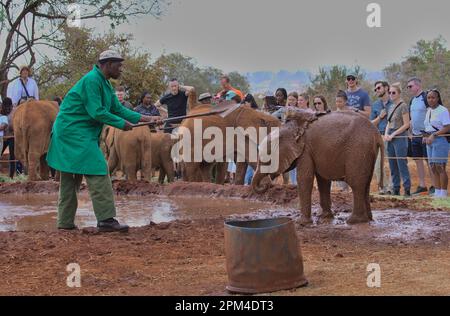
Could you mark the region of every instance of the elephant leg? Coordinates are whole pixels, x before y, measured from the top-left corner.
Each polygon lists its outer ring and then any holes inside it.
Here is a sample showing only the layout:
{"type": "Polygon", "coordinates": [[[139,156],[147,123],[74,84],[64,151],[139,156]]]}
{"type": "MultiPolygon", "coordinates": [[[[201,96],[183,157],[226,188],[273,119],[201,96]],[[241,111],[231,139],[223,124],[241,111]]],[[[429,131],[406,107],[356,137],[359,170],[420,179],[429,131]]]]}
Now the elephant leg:
{"type": "Polygon", "coordinates": [[[152,178],[152,170],[151,165],[145,164],[143,168],[141,170],[141,180],[145,180],[151,182],[152,178]]]}
{"type": "Polygon", "coordinates": [[[212,181],[212,170],[214,165],[209,163],[205,165],[202,165],[200,171],[201,178],[201,182],[211,183],[212,181]]]}
{"type": "Polygon", "coordinates": [[[312,223],[311,212],[311,196],[313,187],[314,179],[314,174],[313,172],[314,168],[314,164],[311,158],[304,154],[305,157],[299,162],[298,167],[298,173],[302,175],[301,177],[298,177],[298,188],[300,203],[301,214],[300,223],[302,225],[307,225],[312,223]]]}
{"type": "Polygon", "coordinates": [[[110,154],[108,160],[108,169],[111,176],[112,174],[117,167],[119,161],[118,156],[114,148],[112,148],[110,152],[110,154]]]}
{"type": "MultiPolygon", "coordinates": [[[[170,183],[174,182],[175,174],[175,168],[179,166],[174,166],[173,162],[170,160],[166,160],[168,161],[164,161],[161,168],[160,169],[160,173],[166,174],[164,175],[168,177],[167,178],[168,183],[170,183]]],[[[164,178],[163,179],[164,181],[164,178]]]]}
{"type": "Polygon", "coordinates": [[[166,173],[163,167],[161,167],[159,171],[158,181],[160,184],[164,184],[165,176],[166,178],[166,173]]]}
{"type": "Polygon", "coordinates": [[[216,164],[216,183],[222,185],[226,182],[225,181],[227,170],[227,163],[223,162],[221,162],[216,164]]]}
{"type": "Polygon", "coordinates": [[[248,164],[245,162],[238,162],[237,164],[236,162],[236,167],[235,184],[238,185],[244,185],[245,179],[245,175],[247,170],[248,164]]]}
{"type": "Polygon", "coordinates": [[[38,180],[37,171],[38,166],[40,163],[40,154],[35,152],[29,152],[28,155],[28,167],[27,165],[28,173],[28,180],[31,181],[36,181],[38,180]]]}
{"type": "Polygon", "coordinates": [[[125,169],[124,171],[127,177],[127,180],[132,183],[133,183],[137,182],[137,173],[136,166],[133,164],[128,164],[123,168],[125,169]]]}
{"type": "Polygon", "coordinates": [[[40,172],[40,176],[41,180],[48,181],[49,179],[49,167],[46,161],[46,155],[43,155],[40,159],[40,167],[39,165],[40,172]]]}
{"type": "Polygon", "coordinates": [[[322,211],[322,213],[318,216],[323,219],[328,218],[334,218],[334,217],[331,210],[331,181],[323,178],[320,175],[316,174],[316,178],[317,180],[320,197],[320,203],[322,211]]]}
{"type": "Polygon", "coordinates": [[[366,196],[368,192],[367,190],[367,186],[362,187],[356,186],[352,186],[353,196],[353,209],[351,214],[347,221],[348,224],[352,224],[363,223],[369,222],[370,220],[367,209],[367,198],[366,196]]]}

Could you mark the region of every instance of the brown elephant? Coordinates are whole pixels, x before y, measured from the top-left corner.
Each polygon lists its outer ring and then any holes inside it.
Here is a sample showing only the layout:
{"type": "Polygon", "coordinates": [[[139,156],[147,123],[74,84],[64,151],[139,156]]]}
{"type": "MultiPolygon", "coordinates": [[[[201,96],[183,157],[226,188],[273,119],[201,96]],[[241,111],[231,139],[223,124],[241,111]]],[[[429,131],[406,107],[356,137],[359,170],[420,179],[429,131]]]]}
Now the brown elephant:
{"type": "Polygon", "coordinates": [[[51,131],[59,109],[57,102],[45,101],[37,101],[33,100],[21,104],[14,110],[12,122],[15,140],[15,155],[16,159],[21,161],[25,166],[28,173],[28,181],[49,180],[49,168],[46,160],[46,156],[49,145],[51,131]]]}
{"type": "MultiPolygon", "coordinates": [[[[187,119],[182,122],[181,127],[190,131],[192,148],[191,149],[192,155],[191,159],[193,159],[194,151],[194,120],[202,120],[202,132],[209,127],[216,127],[220,129],[224,137],[223,146],[223,151],[224,155],[220,161],[214,162],[184,162],[184,180],[191,182],[210,182],[213,167],[216,166],[216,183],[220,184],[224,184],[227,167],[226,156],[226,140],[225,142],[226,130],[229,127],[234,128],[241,127],[245,130],[250,127],[256,128],[257,135],[257,139],[260,140],[260,127],[265,127],[269,129],[267,133],[270,133],[270,128],[275,127],[279,127],[281,124],[277,118],[259,111],[254,110],[249,106],[241,105],[224,117],[216,115],[193,119],[187,119]]],[[[250,162],[249,155],[249,150],[251,145],[256,152],[258,143],[252,141],[246,134],[245,139],[245,147],[244,146],[238,148],[237,143],[237,138],[235,135],[234,146],[234,152],[229,154],[234,156],[236,162],[239,154],[246,162],[237,162],[236,179],[235,184],[243,185],[246,171],[249,164],[256,168],[256,162],[250,162]],[[245,153],[242,152],[244,147],[245,153]]],[[[191,108],[189,115],[209,112],[214,110],[214,106],[209,104],[206,105],[202,104],[191,108]]],[[[202,149],[211,141],[209,140],[203,140],[202,149]]],[[[179,133],[183,135],[182,128],[179,133]]]]}
{"type": "Polygon", "coordinates": [[[301,224],[311,224],[311,197],[314,177],[316,177],[320,194],[320,203],[322,210],[321,218],[332,218],[330,193],[332,180],[345,180],[353,190],[353,210],[347,221],[350,224],[365,222],[372,220],[369,196],[370,185],[378,152],[381,149],[381,161],[384,161],[384,146],[380,134],[367,118],[355,112],[337,112],[321,115],[308,110],[288,111],[286,124],[280,128],[279,135],[273,134],[268,136],[261,144],[261,151],[265,152],[269,148],[276,148],[276,142],[272,141],[278,139],[279,151],[279,163],[277,171],[263,174],[260,167],[268,165],[258,162],[258,167],[253,179],[252,186],[255,192],[262,193],[269,189],[271,179],[296,167],[301,213],[301,224]]]}
{"type": "Polygon", "coordinates": [[[115,170],[118,169],[124,172],[130,182],[137,182],[137,173],[140,169],[142,175],[145,180],[150,181],[152,176],[152,165],[151,130],[146,126],[142,126],[129,131],[124,131],[114,128],[109,127],[109,130],[106,136],[106,148],[108,159],[108,166],[110,174],[115,170]]]}
{"type": "Polygon", "coordinates": [[[152,153],[152,169],[159,169],[159,183],[163,184],[166,176],[169,183],[174,182],[174,166],[171,154],[172,147],[175,141],[171,139],[171,135],[166,133],[161,133],[151,133],[152,153]]]}

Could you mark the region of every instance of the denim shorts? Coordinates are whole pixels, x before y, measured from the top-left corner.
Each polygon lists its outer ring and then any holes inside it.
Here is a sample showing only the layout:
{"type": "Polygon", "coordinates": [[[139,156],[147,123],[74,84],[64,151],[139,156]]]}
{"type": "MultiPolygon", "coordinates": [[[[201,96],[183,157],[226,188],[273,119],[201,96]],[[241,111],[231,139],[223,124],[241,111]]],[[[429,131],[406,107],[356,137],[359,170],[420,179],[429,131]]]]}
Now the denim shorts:
{"type": "Polygon", "coordinates": [[[429,158],[429,163],[440,164],[447,164],[448,160],[449,148],[449,143],[448,143],[446,138],[444,137],[436,137],[432,144],[431,145],[427,145],[427,149],[429,158]]]}
{"type": "Polygon", "coordinates": [[[423,137],[413,137],[411,141],[411,149],[412,157],[414,158],[418,158],[427,157],[427,145],[423,143],[423,137]]]}

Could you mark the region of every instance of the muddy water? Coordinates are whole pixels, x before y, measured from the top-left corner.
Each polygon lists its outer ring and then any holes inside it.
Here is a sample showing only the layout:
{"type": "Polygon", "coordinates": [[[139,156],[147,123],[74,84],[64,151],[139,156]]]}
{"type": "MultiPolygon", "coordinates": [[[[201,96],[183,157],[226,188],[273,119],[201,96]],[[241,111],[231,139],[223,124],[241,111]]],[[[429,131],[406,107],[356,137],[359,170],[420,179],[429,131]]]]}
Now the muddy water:
{"type": "MultiPolygon", "coordinates": [[[[194,198],[147,196],[148,197],[134,196],[125,197],[117,196],[116,201],[118,219],[134,227],[147,225],[151,222],[159,223],[171,221],[177,219],[193,219],[206,218],[265,210],[271,208],[267,204],[231,199],[194,198]]],[[[48,231],[55,230],[57,211],[57,195],[25,194],[27,195],[0,195],[0,231],[19,231],[42,230],[48,231]]],[[[80,227],[96,226],[96,220],[92,208],[92,203],[87,195],[81,194],[79,198],[76,225],[80,227]]]]}
{"type": "MultiPolygon", "coordinates": [[[[294,207],[273,205],[269,204],[238,199],[229,199],[150,196],[117,196],[116,201],[118,219],[134,227],[147,225],[151,223],[168,222],[177,219],[195,219],[224,217],[228,219],[256,219],[286,216],[296,219],[300,212],[294,207]]],[[[392,209],[373,211],[374,219],[372,223],[351,226],[346,224],[345,220],[350,215],[348,211],[335,213],[335,220],[318,223],[316,216],[314,225],[304,228],[299,228],[300,235],[305,230],[316,230],[318,234],[353,239],[364,239],[371,242],[394,243],[414,243],[423,241],[428,243],[437,244],[450,240],[450,212],[431,211],[416,211],[392,209]]],[[[11,195],[0,195],[0,231],[20,231],[41,230],[50,231],[55,230],[57,196],[40,194],[11,195]]],[[[96,226],[96,220],[92,210],[92,205],[87,195],[80,194],[76,223],[80,227],[96,226]]],[[[315,204],[313,208],[314,215],[318,213],[318,208],[315,204]]]]}

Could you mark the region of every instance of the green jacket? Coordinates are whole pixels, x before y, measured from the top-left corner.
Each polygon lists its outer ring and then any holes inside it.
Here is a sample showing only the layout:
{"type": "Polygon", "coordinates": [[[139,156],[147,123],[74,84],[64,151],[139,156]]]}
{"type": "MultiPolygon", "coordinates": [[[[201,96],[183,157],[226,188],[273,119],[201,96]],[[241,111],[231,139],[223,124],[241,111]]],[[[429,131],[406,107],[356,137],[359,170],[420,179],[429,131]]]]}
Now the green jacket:
{"type": "Polygon", "coordinates": [[[107,80],[96,64],[93,69],[77,82],[67,94],[62,103],[57,117],[53,127],[47,158],[49,166],[62,172],[89,175],[108,175],[107,164],[99,146],[100,138],[104,124],[123,129],[126,121],[137,124],[142,115],[127,109],[121,105],[109,80],[107,80]]]}

